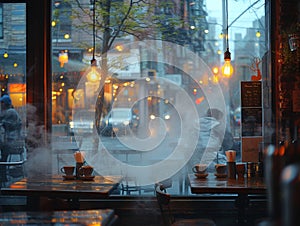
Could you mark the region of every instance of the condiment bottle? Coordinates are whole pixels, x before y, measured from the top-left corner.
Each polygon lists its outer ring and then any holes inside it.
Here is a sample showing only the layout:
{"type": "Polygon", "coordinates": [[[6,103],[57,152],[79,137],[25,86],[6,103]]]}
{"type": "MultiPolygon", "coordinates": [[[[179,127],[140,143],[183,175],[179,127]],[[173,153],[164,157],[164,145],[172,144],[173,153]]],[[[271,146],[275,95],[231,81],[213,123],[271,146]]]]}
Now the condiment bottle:
{"type": "Polygon", "coordinates": [[[294,226],[299,225],[300,219],[299,211],[300,207],[300,163],[297,163],[286,166],[283,170],[281,177],[282,202],[282,225],[287,226],[294,226]]]}
{"type": "Polygon", "coordinates": [[[268,209],[269,215],[271,219],[276,221],[281,219],[281,202],[280,177],[283,169],[285,165],[284,157],[285,153],[285,146],[283,145],[279,146],[278,148],[273,145],[269,145],[267,148],[266,153],[264,164],[265,169],[264,170],[264,176],[267,189],[268,207],[268,209]]]}

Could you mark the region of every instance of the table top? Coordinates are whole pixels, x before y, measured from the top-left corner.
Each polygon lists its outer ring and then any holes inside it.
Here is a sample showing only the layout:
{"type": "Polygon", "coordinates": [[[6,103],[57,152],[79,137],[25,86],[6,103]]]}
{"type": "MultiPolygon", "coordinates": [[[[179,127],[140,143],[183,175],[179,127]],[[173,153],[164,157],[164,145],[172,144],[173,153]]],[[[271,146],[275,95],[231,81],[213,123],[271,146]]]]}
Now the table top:
{"type": "Polygon", "coordinates": [[[110,209],[102,209],[98,210],[85,210],[63,211],[53,211],[35,212],[37,211],[29,212],[6,212],[0,213],[0,225],[51,225],[93,225],[100,225],[104,226],[111,225],[115,218],[114,210],[110,209]]]}
{"type": "Polygon", "coordinates": [[[30,177],[24,178],[16,182],[5,188],[1,188],[1,194],[6,195],[34,196],[56,197],[69,198],[101,198],[108,197],[114,189],[116,189],[120,182],[122,178],[121,176],[96,176],[91,180],[69,180],[71,179],[66,180],[62,175],[50,175],[43,177],[30,177]]]}
{"type": "Polygon", "coordinates": [[[217,178],[212,172],[205,178],[198,178],[193,174],[189,174],[188,176],[191,188],[191,192],[195,194],[211,193],[226,194],[266,194],[266,188],[263,177],[255,177],[249,178],[245,177],[241,179],[240,178],[236,179],[221,178],[217,178]]]}

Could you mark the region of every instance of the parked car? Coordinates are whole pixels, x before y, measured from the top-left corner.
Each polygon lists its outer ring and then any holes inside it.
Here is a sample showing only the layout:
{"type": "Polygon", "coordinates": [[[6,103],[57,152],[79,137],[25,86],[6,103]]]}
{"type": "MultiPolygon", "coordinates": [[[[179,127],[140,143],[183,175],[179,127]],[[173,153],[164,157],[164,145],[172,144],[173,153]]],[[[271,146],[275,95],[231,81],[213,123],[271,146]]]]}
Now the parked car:
{"type": "Polygon", "coordinates": [[[137,115],[133,113],[132,109],[130,108],[113,108],[109,114],[105,117],[102,120],[100,124],[100,131],[102,135],[114,135],[117,133],[119,134],[126,133],[126,130],[128,127],[133,130],[137,128],[139,124],[139,119],[137,115]]]}
{"type": "Polygon", "coordinates": [[[73,135],[78,133],[81,134],[90,134],[94,132],[95,123],[95,111],[93,110],[81,110],[79,111],[74,113],[72,121],[69,122],[68,131],[69,129],[69,134],[73,135]]]}

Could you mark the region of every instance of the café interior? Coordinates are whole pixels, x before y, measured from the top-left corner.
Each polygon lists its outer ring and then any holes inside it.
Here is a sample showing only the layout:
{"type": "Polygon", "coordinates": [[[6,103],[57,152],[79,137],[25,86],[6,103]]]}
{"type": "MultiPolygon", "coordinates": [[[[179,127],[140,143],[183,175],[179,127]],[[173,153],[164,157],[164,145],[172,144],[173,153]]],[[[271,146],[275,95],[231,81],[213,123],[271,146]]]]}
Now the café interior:
{"type": "Polygon", "coordinates": [[[299,224],[300,195],[300,147],[297,142],[300,137],[300,5],[298,0],[219,1],[219,8],[208,10],[209,1],[167,1],[159,18],[165,21],[182,9],[185,23],[190,23],[192,15],[199,18],[190,30],[182,41],[172,37],[181,37],[183,28],[170,32],[165,29],[169,24],[164,22],[159,35],[151,29],[141,14],[158,14],[159,1],[150,13],[151,4],[146,1],[129,1],[134,7],[129,14],[127,6],[116,14],[127,15],[131,23],[117,20],[115,13],[107,17],[104,10],[116,6],[123,1],[97,0],[83,1],[27,0],[1,0],[0,67],[1,96],[8,94],[23,121],[21,139],[15,142],[11,158],[6,161],[1,160],[0,167],[4,167],[9,179],[1,181],[0,202],[0,225],[154,225],[222,225],[295,226],[299,224]],[[202,122],[199,116],[213,116],[215,107],[222,112],[218,130],[225,141],[228,124],[233,142],[230,147],[222,147],[223,153],[211,151],[206,145],[202,154],[197,154],[199,146],[203,145],[202,122]],[[259,50],[255,49],[254,42],[230,31],[248,11],[252,11],[253,26],[247,29],[245,37],[255,29],[254,39],[262,38],[259,50]],[[223,43],[221,55],[214,55],[206,49],[213,50],[212,43],[216,40],[209,36],[205,37],[195,27],[203,22],[208,30],[212,25],[221,31],[223,43]],[[218,81],[227,72],[218,65],[229,63],[233,63],[233,72],[230,79],[218,81]],[[237,11],[232,4],[246,1],[246,7],[232,17],[231,12],[237,11]],[[208,18],[211,12],[223,15],[222,22],[208,18]],[[122,26],[108,27],[101,21],[122,23],[122,26]],[[22,45],[5,44],[7,36],[22,45]],[[66,17],[75,21],[71,26],[61,23],[66,17]],[[118,113],[126,118],[119,125],[116,117],[118,113]],[[108,66],[108,61],[114,56],[112,63],[119,67],[108,66]],[[130,29],[138,24],[145,30],[130,29]],[[22,63],[16,63],[22,53],[24,57],[22,63]],[[134,38],[121,37],[125,34],[125,30],[134,38]],[[101,76],[93,80],[94,70],[101,76]],[[199,46],[205,38],[209,44],[199,46]],[[71,4],[78,4],[70,10],[66,10],[71,4]],[[260,19],[257,13],[260,8],[263,13],[260,19]],[[65,36],[68,30],[72,40],[65,36]],[[75,14],[81,10],[87,14],[75,14]],[[18,25],[20,21],[25,22],[23,26],[18,25]],[[23,39],[17,38],[23,32],[23,39]],[[211,161],[211,153],[215,154],[211,161]],[[121,59],[125,62],[115,62],[121,59]]]}

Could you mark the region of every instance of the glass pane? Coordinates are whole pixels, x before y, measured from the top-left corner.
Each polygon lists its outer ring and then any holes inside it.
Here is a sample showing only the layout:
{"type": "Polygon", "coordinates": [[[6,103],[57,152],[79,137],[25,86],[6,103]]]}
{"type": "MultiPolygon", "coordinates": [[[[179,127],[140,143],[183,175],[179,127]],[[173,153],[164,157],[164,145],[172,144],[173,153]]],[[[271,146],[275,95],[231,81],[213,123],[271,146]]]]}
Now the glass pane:
{"type": "MultiPolygon", "coordinates": [[[[186,173],[191,173],[192,165],[204,161],[210,164],[211,173],[215,163],[225,161],[224,150],[233,149],[237,151],[237,160],[241,162],[241,137],[242,115],[240,86],[242,81],[261,81],[266,74],[262,74],[262,66],[268,64],[266,56],[269,49],[268,36],[269,29],[265,20],[265,1],[254,2],[229,0],[228,9],[218,1],[184,1],[184,5],[177,5],[170,1],[159,1],[157,5],[147,4],[130,6],[126,1],[110,1],[110,7],[106,8],[99,1],[86,1],[53,1],[52,22],[53,63],[52,74],[52,108],[53,136],[75,136],[85,137],[82,144],[87,152],[87,160],[90,164],[97,165],[96,171],[100,174],[122,174],[130,185],[131,191],[125,189],[124,185],[122,194],[135,194],[152,195],[153,183],[160,181],[173,181],[169,192],[181,195],[190,194],[186,177],[186,173]],[[205,144],[209,145],[208,138],[212,135],[211,126],[220,123],[215,134],[219,134],[217,145],[213,147],[212,159],[208,156],[204,157],[205,144]],[[224,55],[228,48],[234,73],[230,78],[223,76],[222,67],[225,62],[224,55]],[[222,113],[217,113],[219,122],[207,120],[208,116],[216,115],[216,111],[208,111],[212,108],[217,108],[222,113]],[[90,113],[82,119],[77,112],[90,113]],[[152,175],[159,167],[162,174],[152,175]]],[[[257,126],[262,130],[263,122],[257,126]]],[[[70,156],[70,162],[75,160],[70,156]]]]}
{"type": "Polygon", "coordinates": [[[0,88],[1,96],[7,94],[10,98],[13,106],[19,114],[22,120],[22,133],[25,134],[26,116],[26,4],[22,3],[2,3],[0,6],[0,50],[1,55],[0,58],[0,88]]]}

